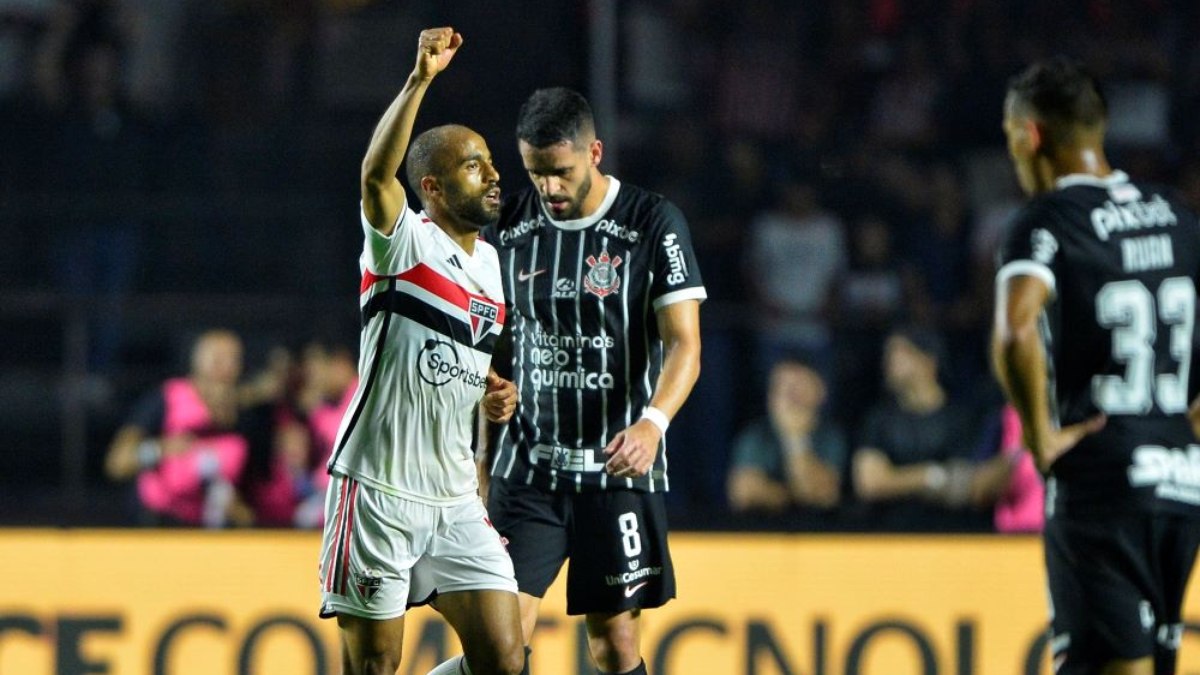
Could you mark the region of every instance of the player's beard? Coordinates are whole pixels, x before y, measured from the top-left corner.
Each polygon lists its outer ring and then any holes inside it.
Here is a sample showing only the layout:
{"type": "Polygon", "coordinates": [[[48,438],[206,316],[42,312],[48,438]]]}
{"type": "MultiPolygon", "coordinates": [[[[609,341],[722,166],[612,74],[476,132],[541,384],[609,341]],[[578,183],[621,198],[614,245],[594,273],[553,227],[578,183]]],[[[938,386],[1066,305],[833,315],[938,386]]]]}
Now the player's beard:
{"type": "Polygon", "coordinates": [[[550,198],[543,198],[548,210],[555,220],[565,221],[578,219],[582,214],[582,203],[592,187],[592,181],[591,172],[588,172],[576,193],[565,201],[569,206],[560,213],[556,213],[552,207],[550,198]]]}
{"type": "Polygon", "coordinates": [[[459,187],[448,182],[445,186],[447,208],[460,220],[481,229],[498,221],[500,211],[499,204],[493,206],[486,201],[486,195],[497,186],[493,184],[484,186],[477,192],[473,193],[462,192],[459,187]]]}

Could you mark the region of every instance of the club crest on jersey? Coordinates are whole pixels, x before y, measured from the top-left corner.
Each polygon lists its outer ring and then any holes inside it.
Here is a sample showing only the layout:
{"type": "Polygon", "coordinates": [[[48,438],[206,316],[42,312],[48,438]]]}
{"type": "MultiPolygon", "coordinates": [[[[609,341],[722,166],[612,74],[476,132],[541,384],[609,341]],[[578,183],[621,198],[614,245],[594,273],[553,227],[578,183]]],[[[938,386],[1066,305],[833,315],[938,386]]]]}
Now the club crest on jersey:
{"type": "Polygon", "coordinates": [[[490,331],[495,324],[498,317],[498,306],[475,298],[470,298],[469,313],[473,343],[478,344],[490,331]]]}
{"type": "Polygon", "coordinates": [[[356,588],[363,601],[369,603],[375,594],[380,590],[382,582],[382,572],[372,568],[368,568],[354,573],[354,579],[356,588]]]}
{"type": "Polygon", "coordinates": [[[620,280],[617,269],[623,261],[619,256],[611,258],[605,249],[598,258],[589,255],[585,260],[590,269],[584,279],[584,286],[587,291],[601,298],[617,293],[620,287],[620,280]]]}

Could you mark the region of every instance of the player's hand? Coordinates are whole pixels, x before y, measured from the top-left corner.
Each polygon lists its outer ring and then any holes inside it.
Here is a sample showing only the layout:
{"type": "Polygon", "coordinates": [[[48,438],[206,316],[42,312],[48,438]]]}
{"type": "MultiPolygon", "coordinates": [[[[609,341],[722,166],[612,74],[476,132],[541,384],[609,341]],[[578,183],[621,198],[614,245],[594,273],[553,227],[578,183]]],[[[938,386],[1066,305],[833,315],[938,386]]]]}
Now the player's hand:
{"type": "Polygon", "coordinates": [[[637,478],[645,475],[654,464],[662,434],[658,427],[648,420],[642,419],[616,435],[603,452],[609,458],[604,467],[611,476],[622,478],[637,478]]]}
{"type": "Polygon", "coordinates": [[[512,416],[516,408],[518,400],[518,393],[514,384],[510,381],[500,377],[493,371],[489,371],[487,378],[487,388],[482,403],[486,417],[490,421],[496,423],[506,423],[512,416]]]}
{"type": "Polygon", "coordinates": [[[1042,438],[1035,438],[1033,433],[1028,429],[1024,429],[1025,443],[1033,454],[1040,470],[1045,473],[1054,462],[1076,445],[1084,438],[1103,429],[1107,421],[1106,415],[1101,414],[1072,425],[1051,431],[1042,438]]]}
{"type": "Polygon", "coordinates": [[[428,81],[445,69],[463,43],[463,36],[449,27],[443,27],[423,30],[420,35],[415,71],[415,75],[421,80],[428,81]]]}

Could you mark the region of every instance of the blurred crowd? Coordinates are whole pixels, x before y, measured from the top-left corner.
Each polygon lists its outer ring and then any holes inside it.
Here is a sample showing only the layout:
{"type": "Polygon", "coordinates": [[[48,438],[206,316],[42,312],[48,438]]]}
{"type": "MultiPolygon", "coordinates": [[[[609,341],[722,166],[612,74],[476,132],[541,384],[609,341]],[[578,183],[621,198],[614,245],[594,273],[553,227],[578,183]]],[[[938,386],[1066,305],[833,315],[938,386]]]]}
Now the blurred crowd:
{"type": "Polygon", "coordinates": [[[105,458],[105,473],[114,482],[132,482],[137,496],[130,512],[144,525],[299,527],[315,528],[323,524],[324,493],[330,479],[324,467],[333,451],[336,434],[358,384],[357,363],[350,346],[312,341],[295,353],[283,346],[272,349],[264,370],[243,379],[243,345],[237,334],[228,330],[209,330],[196,338],[187,375],[169,379],[142,396],[115,436],[105,458]]]}
{"type": "MultiPolygon", "coordinates": [[[[1137,179],[1169,183],[1200,203],[1200,4],[1167,0],[855,0],[847,3],[770,0],[618,0],[616,128],[600,128],[609,172],[669,196],[688,217],[710,298],[703,308],[704,357],[701,381],[671,432],[674,516],[681,525],[805,529],[1036,529],[1040,482],[1019,446],[1020,433],[988,373],[986,357],[996,244],[1021,196],[1008,166],[1000,124],[1006,80],[1035,58],[1063,52],[1083,60],[1104,83],[1111,113],[1110,158],[1137,179]]],[[[310,323],[353,335],[356,174],[369,129],[407,70],[408,35],[421,25],[449,21],[438,2],[222,0],[0,0],[0,170],[2,287],[45,289],[87,300],[92,307],[87,368],[107,385],[108,424],[94,450],[95,480],[130,485],[142,521],[202,524],[314,525],[311,506],[354,362],[354,348],[331,341],[254,352],[253,377],[241,377],[241,342],[275,345],[275,334],[253,323],[203,335],[192,351],[189,375],[158,384],[175,366],[143,331],[132,340],[121,300],[133,294],[261,292],[344,301],[348,317],[313,316],[310,323]],[[129,361],[158,366],[152,376],[128,377],[129,361]]],[[[588,89],[588,13],[566,3],[540,2],[540,12],[463,6],[454,18],[468,38],[459,86],[429,102],[428,119],[462,119],[490,138],[508,191],[524,185],[511,138],[517,105],[533,88],[558,83],[588,89]],[[497,49],[536,38],[549,59],[514,49],[497,65],[497,49]]],[[[173,344],[209,326],[195,325],[160,338],[173,344]]]]}

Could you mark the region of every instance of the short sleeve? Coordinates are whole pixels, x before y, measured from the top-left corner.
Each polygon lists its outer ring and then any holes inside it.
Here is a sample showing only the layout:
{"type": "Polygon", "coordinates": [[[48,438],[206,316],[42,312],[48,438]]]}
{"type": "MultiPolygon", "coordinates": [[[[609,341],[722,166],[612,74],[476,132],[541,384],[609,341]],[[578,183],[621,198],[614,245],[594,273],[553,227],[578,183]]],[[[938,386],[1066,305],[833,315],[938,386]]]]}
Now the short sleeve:
{"type": "Polygon", "coordinates": [[[1000,248],[996,281],[998,286],[1015,276],[1024,275],[1033,276],[1043,281],[1053,294],[1056,289],[1056,271],[1061,257],[1059,239],[1057,235],[1057,220],[1046,202],[1035,202],[1020,210],[1013,220],[1000,248]]]}
{"type": "Polygon", "coordinates": [[[398,274],[410,268],[416,262],[420,253],[418,245],[420,228],[424,225],[424,216],[415,212],[406,205],[398,216],[396,225],[390,235],[383,235],[371,225],[360,205],[360,219],[364,234],[364,245],[361,262],[365,270],[380,276],[389,276],[398,274]]]}
{"type": "Polygon", "coordinates": [[[678,208],[664,200],[657,211],[661,222],[656,231],[658,235],[653,256],[653,281],[650,292],[655,311],[684,300],[704,300],[707,296],[701,277],[686,220],[678,208]]]}

